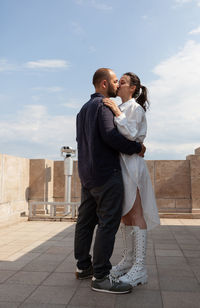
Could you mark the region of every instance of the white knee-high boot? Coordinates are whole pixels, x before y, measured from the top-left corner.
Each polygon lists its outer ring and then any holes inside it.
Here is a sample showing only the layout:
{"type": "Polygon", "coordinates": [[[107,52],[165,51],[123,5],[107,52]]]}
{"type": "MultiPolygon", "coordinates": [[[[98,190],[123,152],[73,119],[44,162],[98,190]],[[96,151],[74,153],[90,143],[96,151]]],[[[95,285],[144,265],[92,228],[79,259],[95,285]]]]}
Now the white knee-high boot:
{"type": "Polygon", "coordinates": [[[138,284],[142,284],[147,283],[147,279],[146,260],[146,248],[147,236],[147,232],[145,229],[141,229],[138,227],[135,231],[135,260],[133,265],[131,268],[124,276],[120,277],[120,281],[128,283],[132,285],[133,286],[137,286],[138,284]]]}
{"type": "Polygon", "coordinates": [[[120,227],[122,233],[123,243],[123,249],[124,249],[123,253],[123,257],[121,261],[115,266],[113,266],[110,272],[110,273],[113,277],[117,278],[123,275],[129,271],[133,264],[134,250],[134,238],[133,227],[131,226],[127,226],[121,222],[120,227]]]}

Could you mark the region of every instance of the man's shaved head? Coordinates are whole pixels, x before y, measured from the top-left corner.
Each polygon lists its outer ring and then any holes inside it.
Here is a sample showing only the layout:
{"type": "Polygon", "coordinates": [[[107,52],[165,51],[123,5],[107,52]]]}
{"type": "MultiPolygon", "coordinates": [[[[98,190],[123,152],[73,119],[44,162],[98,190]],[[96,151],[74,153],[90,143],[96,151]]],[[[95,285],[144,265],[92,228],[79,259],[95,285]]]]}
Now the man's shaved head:
{"type": "Polygon", "coordinates": [[[95,73],[93,77],[93,83],[94,87],[97,87],[100,83],[102,80],[106,80],[109,81],[110,79],[110,73],[112,70],[108,68],[101,68],[99,69],[95,72],[95,73]]]}

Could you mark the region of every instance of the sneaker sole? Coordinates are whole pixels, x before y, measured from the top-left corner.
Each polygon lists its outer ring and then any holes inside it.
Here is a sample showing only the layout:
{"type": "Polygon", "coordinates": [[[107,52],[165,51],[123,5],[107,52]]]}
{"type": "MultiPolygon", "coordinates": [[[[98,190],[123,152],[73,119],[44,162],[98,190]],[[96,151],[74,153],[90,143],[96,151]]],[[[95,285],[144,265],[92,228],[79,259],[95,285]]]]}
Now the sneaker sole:
{"type": "Polygon", "coordinates": [[[114,294],[126,294],[131,292],[132,290],[132,289],[125,291],[113,291],[101,289],[96,289],[98,288],[91,287],[92,289],[93,290],[97,292],[107,293],[114,294]]]}
{"type": "Polygon", "coordinates": [[[78,273],[75,273],[76,279],[81,280],[88,279],[93,277],[93,274],[90,274],[86,276],[82,277],[79,276],[78,273]]]}

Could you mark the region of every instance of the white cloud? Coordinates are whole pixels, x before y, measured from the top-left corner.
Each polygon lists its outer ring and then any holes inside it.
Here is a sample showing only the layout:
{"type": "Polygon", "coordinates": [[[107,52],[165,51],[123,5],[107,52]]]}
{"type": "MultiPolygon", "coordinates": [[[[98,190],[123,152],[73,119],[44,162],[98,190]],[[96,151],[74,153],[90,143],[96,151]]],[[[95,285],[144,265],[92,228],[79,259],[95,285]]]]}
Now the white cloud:
{"type": "Polygon", "coordinates": [[[200,89],[199,85],[200,75],[200,44],[193,41],[188,41],[182,49],[175,55],[157,65],[154,69],[154,73],[159,77],[154,81],[149,84],[149,88],[151,105],[150,112],[148,112],[149,132],[148,138],[149,150],[156,155],[157,150],[165,154],[167,158],[172,157],[175,153],[179,154],[180,159],[189,154],[192,153],[195,148],[200,146],[200,132],[199,128],[200,118],[200,89]]]}
{"type": "Polygon", "coordinates": [[[193,35],[200,34],[200,26],[196,28],[189,32],[189,34],[193,35]]]}
{"type": "Polygon", "coordinates": [[[79,102],[81,101],[75,98],[70,98],[72,99],[67,99],[69,100],[65,103],[62,103],[61,106],[62,106],[73,109],[80,109],[82,105],[82,102],[79,102]]]}
{"type": "Polygon", "coordinates": [[[89,1],[91,2],[91,6],[99,10],[109,11],[112,10],[112,7],[104,3],[99,3],[99,1],[93,0],[89,1]]]}
{"type": "Polygon", "coordinates": [[[81,36],[85,34],[85,32],[83,28],[80,24],[76,22],[72,22],[71,24],[73,31],[76,35],[80,35],[81,36]]]}
{"type": "Polygon", "coordinates": [[[68,61],[59,59],[51,59],[47,60],[45,59],[34,61],[30,61],[23,64],[15,64],[11,63],[6,59],[0,59],[0,72],[7,72],[24,70],[24,68],[27,69],[40,69],[47,70],[64,69],[68,69],[70,65],[70,64],[68,61]]]}
{"type": "Polygon", "coordinates": [[[198,6],[200,6],[200,0],[175,0],[175,3],[179,6],[181,6],[187,3],[193,3],[198,6]]]}
{"type": "Polygon", "coordinates": [[[52,86],[54,87],[37,87],[31,88],[35,91],[38,91],[50,93],[62,92],[64,89],[62,87],[56,86],[52,86]]]}
{"type": "Polygon", "coordinates": [[[6,149],[11,143],[13,148],[18,150],[18,155],[23,156],[23,153],[20,153],[19,143],[23,149],[27,147],[29,148],[26,152],[29,157],[33,157],[33,153],[38,149],[37,153],[41,153],[43,148],[45,158],[51,158],[54,152],[56,156],[59,160],[59,149],[64,145],[70,145],[74,147],[76,146],[75,137],[75,116],[63,115],[50,115],[46,107],[42,105],[29,105],[24,107],[24,109],[18,112],[17,115],[11,115],[4,121],[0,121],[0,135],[1,143],[6,145],[6,149]]]}
{"type": "Polygon", "coordinates": [[[11,71],[16,70],[17,68],[17,66],[13,64],[9,63],[7,59],[0,59],[0,72],[11,71]]]}
{"type": "Polygon", "coordinates": [[[69,67],[69,63],[67,61],[58,59],[51,59],[45,60],[47,59],[42,59],[40,60],[34,61],[30,61],[26,63],[25,62],[25,67],[31,69],[65,69],[69,67]]]}

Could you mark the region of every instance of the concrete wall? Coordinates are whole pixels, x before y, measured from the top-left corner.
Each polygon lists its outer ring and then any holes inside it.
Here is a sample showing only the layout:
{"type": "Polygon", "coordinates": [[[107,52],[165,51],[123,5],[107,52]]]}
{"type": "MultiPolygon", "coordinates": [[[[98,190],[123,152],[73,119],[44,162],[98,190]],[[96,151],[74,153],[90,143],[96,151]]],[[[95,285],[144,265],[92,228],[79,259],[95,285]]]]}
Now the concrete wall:
{"type": "Polygon", "coordinates": [[[27,207],[29,180],[29,159],[22,158],[3,154],[0,154],[0,227],[4,224],[11,223],[12,221],[16,221],[20,219],[20,214],[26,211],[27,213],[27,207]]]}

